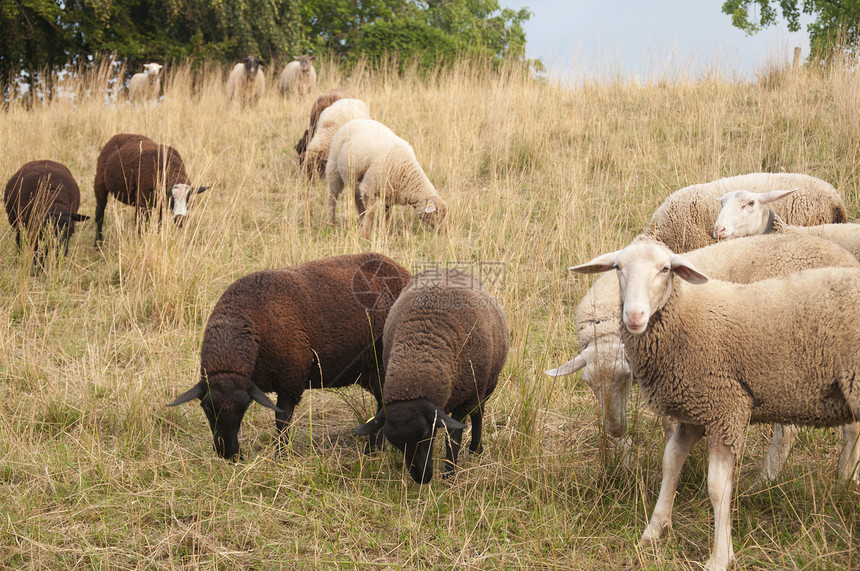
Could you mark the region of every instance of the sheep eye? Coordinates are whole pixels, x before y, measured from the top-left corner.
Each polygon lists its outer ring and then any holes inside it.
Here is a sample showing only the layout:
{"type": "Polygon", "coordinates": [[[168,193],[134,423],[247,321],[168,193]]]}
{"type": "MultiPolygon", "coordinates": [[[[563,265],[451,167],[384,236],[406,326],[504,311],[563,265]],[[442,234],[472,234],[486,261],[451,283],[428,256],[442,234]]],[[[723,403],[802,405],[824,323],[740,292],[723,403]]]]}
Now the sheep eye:
{"type": "Polygon", "coordinates": [[[661,269],[661,273],[666,273],[670,271],[670,266],[665,266],[661,269]]]}
{"type": "Polygon", "coordinates": [[[747,204],[747,206],[754,206],[755,202],[754,200],[750,200],[747,204]]]}

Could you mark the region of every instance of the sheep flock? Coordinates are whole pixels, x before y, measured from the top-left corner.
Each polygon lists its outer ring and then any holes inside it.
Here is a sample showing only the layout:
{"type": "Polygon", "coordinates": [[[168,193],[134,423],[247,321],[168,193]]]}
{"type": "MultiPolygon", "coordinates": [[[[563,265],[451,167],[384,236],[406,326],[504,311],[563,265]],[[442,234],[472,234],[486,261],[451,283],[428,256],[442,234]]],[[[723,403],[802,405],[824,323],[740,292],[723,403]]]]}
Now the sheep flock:
{"type": "MultiPolygon", "coordinates": [[[[572,392],[587,394],[592,416],[564,446],[599,446],[591,461],[605,480],[594,494],[611,494],[614,477],[641,478],[643,457],[660,466],[656,482],[638,489],[640,514],[630,520],[623,542],[636,541],[640,566],[668,565],[654,546],[669,542],[675,506],[707,496],[712,520],[689,564],[717,571],[745,564],[745,542],[771,541],[745,522],[751,538],[738,538],[739,510],[749,519],[778,493],[751,502],[745,490],[786,486],[793,456],[811,441],[826,439],[835,470],[821,472],[849,495],[860,489],[860,323],[852,316],[860,295],[860,228],[848,197],[823,172],[734,172],[664,188],[627,235],[598,239],[606,225],[595,223],[594,237],[554,227],[552,240],[579,244],[561,256],[542,257],[550,245],[526,236],[538,212],[498,210],[509,197],[494,192],[491,158],[472,170],[455,167],[458,152],[490,153],[499,144],[483,132],[499,96],[487,90],[478,142],[440,154],[429,147],[430,136],[464,140],[447,115],[405,120],[392,109],[421,109],[421,99],[393,101],[385,89],[369,89],[366,77],[346,78],[307,54],[285,64],[249,55],[235,64],[205,100],[172,95],[172,67],[150,62],[129,79],[123,113],[143,120],[110,120],[64,135],[85,143],[84,151],[28,155],[16,164],[1,160],[9,234],[8,264],[22,269],[3,286],[17,297],[7,319],[12,329],[27,311],[32,283],[70,284],[53,277],[72,264],[75,283],[86,292],[95,272],[107,272],[116,295],[133,289],[158,301],[114,306],[106,326],[117,339],[131,329],[151,335],[185,323],[195,332],[164,348],[149,343],[116,352],[86,333],[76,342],[94,375],[108,364],[127,363],[128,387],[92,387],[96,399],[148,383],[139,373],[162,355],[182,353],[186,368],[159,382],[149,418],[172,443],[171,458],[153,460],[152,479],[157,481],[162,460],[174,471],[209,472],[234,494],[233,479],[254,479],[242,466],[259,461],[274,462],[285,481],[308,446],[327,457],[358,503],[366,489],[395,479],[407,500],[469,484],[468,496],[481,494],[481,474],[520,461],[499,435],[517,433],[538,450],[544,432],[516,433],[514,419],[542,385],[564,401],[572,392]],[[507,281],[522,271],[513,260],[540,259],[541,271],[527,291],[493,278],[486,238],[491,228],[507,281]],[[216,112],[202,133],[187,112],[164,120],[163,109],[209,104],[216,112]],[[740,470],[758,432],[767,449],[754,470],[740,470]],[[542,303],[551,326],[534,332],[523,314],[542,303]],[[692,490],[684,488],[691,455],[705,468],[704,481],[692,490]],[[259,146],[220,135],[240,120],[259,146]],[[200,260],[223,254],[217,276],[199,277],[200,260]],[[233,227],[259,237],[256,247],[232,243],[233,227]],[[313,414],[318,398],[335,398],[336,413],[313,414]],[[293,235],[311,236],[325,245],[306,251],[293,235]],[[356,468],[341,456],[347,446],[358,447],[356,468]],[[656,447],[641,438],[643,421],[656,435],[656,447]],[[278,212],[264,221],[253,218],[258,208],[278,212]],[[703,436],[708,444],[698,457],[694,447],[703,436]],[[274,415],[274,432],[258,429],[274,415]],[[459,454],[468,429],[468,454],[459,454]]],[[[68,354],[52,351],[51,321],[41,343],[20,351],[35,356],[32,370],[7,374],[20,400],[39,399],[40,360],[64,363],[68,354]]],[[[498,156],[539,169],[562,169],[508,141],[498,156]]],[[[560,217],[598,218],[573,189],[560,217]]],[[[213,548],[190,538],[194,515],[158,514],[187,526],[189,552],[213,548]]],[[[584,510],[560,488],[548,501],[560,511],[584,510]]],[[[45,440],[66,420],[58,413],[39,424],[45,440]]],[[[475,534],[503,533],[475,513],[475,534]]],[[[458,563],[414,559],[404,566],[457,567],[458,563]]],[[[579,422],[571,406],[558,421],[561,431],[579,422]]],[[[381,503],[374,526],[399,509],[381,503]]],[[[479,554],[468,554],[459,563],[481,567],[479,554]]],[[[676,530],[696,519],[686,514],[673,523],[676,530]]],[[[94,419],[93,430],[123,422],[94,419]]],[[[565,138],[549,133],[550,145],[564,146],[565,138]]],[[[521,193],[542,181],[524,180],[521,193]]]]}

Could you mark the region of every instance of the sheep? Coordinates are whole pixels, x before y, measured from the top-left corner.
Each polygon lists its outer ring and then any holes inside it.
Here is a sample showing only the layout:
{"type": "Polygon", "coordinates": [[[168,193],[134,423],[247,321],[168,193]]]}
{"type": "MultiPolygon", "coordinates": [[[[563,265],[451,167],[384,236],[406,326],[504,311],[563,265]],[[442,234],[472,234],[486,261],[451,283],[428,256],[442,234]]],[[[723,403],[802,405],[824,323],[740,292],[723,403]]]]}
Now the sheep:
{"type": "MultiPolygon", "coordinates": [[[[68,253],[69,241],[74,232],[76,222],[87,220],[88,216],[79,214],[80,192],[78,185],[69,169],[60,163],[50,160],[38,160],[25,163],[7,182],[4,194],[5,209],[10,223],[16,230],[16,244],[21,247],[21,230],[26,229],[30,244],[38,252],[38,239],[45,225],[50,227],[59,238],[64,254],[68,253]]],[[[39,252],[33,262],[41,265],[42,256],[39,252]]]]}
{"type": "Polygon", "coordinates": [[[368,119],[354,119],[343,126],[336,134],[331,144],[326,169],[326,175],[329,193],[328,202],[330,222],[334,225],[337,200],[347,182],[353,186],[357,211],[363,221],[361,236],[369,238],[375,212],[380,205],[384,210],[387,218],[390,205],[403,204],[412,206],[423,220],[438,227],[444,218],[447,208],[445,201],[441,198],[419,164],[411,146],[381,123],[368,119]]]}
{"type": "Polygon", "coordinates": [[[316,81],[316,72],[311,62],[315,60],[314,56],[303,55],[301,56],[295,56],[293,61],[286,65],[280,77],[279,84],[279,91],[282,96],[288,96],[294,94],[298,94],[303,97],[309,94],[314,88],[316,81]]]}
{"type": "MultiPolygon", "coordinates": [[[[575,313],[575,329],[581,353],[560,367],[545,372],[551,376],[569,375],[583,368],[583,379],[594,392],[598,402],[604,429],[614,440],[622,461],[626,461],[631,444],[627,431],[626,404],[634,381],[629,363],[625,357],[618,325],[620,312],[618,282],[613,275],[604,275],[597,280],[583,297],[575,313]]],[[[689,252],[685,256],[702,271],[723,280],[739,283],[749,283],[806,269],[821,267],[860,267],[857,261],[845,250],[826,240],[811,236],[792,236],[768,235],[733,241],[726,241],[689,252]]],[[[774,481],[784,465],[797,431],[793,426],[776,426],[771,444],[765,459],[762,478],[774,481]]],[[[851,469],[860,459],[860,446],[854,446],[859,425],[843,426],[843,448],[838,476],[845,481],[851,479],[851,469]]],[[[664,419],[664,427],[669,435],[675,425],[664,419]]]]}
{"type": "Polygon", "coordinates": [[[755,194],[741,190],[727,193],[717,199],[721,207],[719,214],[714,226],[714,238],[720,240],[754,235],[776,233],[810,235],[818,236],[833,241],[850,252],[854,257],[860,259],[860,224],[825,224],[810,226],[796,226],[787,224],[767,205],[793,193],[793,190],[773,191],[767,193],[755,194]]]}
{"type": "MultiPolygon", "coordinates": [[[[392,304],[412,276],[409,271],[385,255],[365,253],[327,258],[285,268],[260,271],[244,276],[229,286],[217,303],[207,322],[201,348],[200,381],[168,405],[172,407],[198,398],[210,425],[217,454],[227,460],[239,454],[238,434],[243,416],[252,400],[275,411],[276,427],[283,442],[295,407],[307,388],[342,387],[357,383],[374,394],[381,403],[380,373],[377,360],[382,351],[381,341],[384,322],[392,304]],[[273,404],[265,392],[277,393],[277,405],[273,404]]],[[[371,447],[376,440],[371,434],[371,447]]]]}
{"type": "Polygon", "coordinates": [[[160,63],[148,63],[144,65],[144,72],[133,74],[128,83],[128,97],[130,101],[137,102],[145,100],[157,99],[159,97],[161,85],[159,74],[163,67],[160,63]]]}
{"type": "Polygon", "coordinates": [[[824,181],[804,174],[786,173],[755,173],[719,179],[708,183],[685,187],[671,194],[655,212],[648,227],[644,233],[663,242],[675,252],[685,252],[714,243],[712,229],[718,213],[718,207],[714,199],[730,191],[744,189],[754,192],[761,192],[791,188],[797,191],[790,200],[783,203],[777,213],[789,223],[808,226],[818,224],[847,222],[847,214],[842,200],[832,186],[824,181]]]}
{"type": "Polygon", "coordinates": [[[188,214],[188,208],[191,197],[207,190],[208,186],[192,187],[181,157],[174,148],[158,144],[143,135],[122,133],[113,136],[103,147],[98,158],[94,186],[96,201],[95,219],[96,223],[95,246],[99,247],[102,241],[102,230],[108,195],[112,195],[122,203],[136,207],[136,218],[139,222],[140,216],[147,217],[150,210],[164,198],[176,224],[181,227],[188,214]]]}
{"type": "Polygon", "coordinates": [[[315,134],[320,114],[325,109],[337,100],[347,98],[352,98],[352,95],[345,91],[336,89],[325,92],[320,95],[314,102],[311,108],[309,126],[305,131],[295,147],[299,160],[300,167],[304,167],[305,154],[308,144],[315,134]]]}
{"type": "Polygon", "coordinates": [[[467,415],[472,421],[472,435],[469,448],[475,455],[481,452],[482,423],[485,403],[495,388],[509,349],[509,329],[503,311],[477,278],[466,272],[450,269],[431,269],[415,276],[391,308],[383,333],[383,362],[385,369],[382,406],[370,421],[354,429],[357,434],[374,434],[382,427],[386,439],[404,453],[410,475],[417,483],[427,483],[432,477],[432,444],[437,428],[444,428],[448,435],[445,473],[450,476],[454,473],[467,415]]]}
{"type": "Polygon", "coordinates": [[[228,101],[239,101],[243,106],[256,104],[263,95],[265,90],[265,79],[260,60],[254,56],[249,56],[239,63],[235,64],[228,78],[226,86],[228,101]]]}
{"type": "Polygon", "coordinates": [[[860,305],[860,268],[827,268],[811,269],[750,284],[737,284],[709,279],[687,259],[654,240],[643,238],[616,252],[605,254],[572,269],[583,274],[615,270],[620,284],[621,316],[619,324],[625,351],[646,402],[657,414],[673,416],[680,422],[666,446],[663,459],[663,479],[653,515],[640,540],[644,544],[655,541],[671,523],[671,511],[681,467],[695,442],[707,434],[709,450],[708,491],[715,514],[714,542],[706,569],[726,570],[734,558],[730,516],[733,467],[748,424],[777,422],[819,426],[839,426],[860,419],[860,351],[860,325],[851,309],[860,305]],[[828,295],[809,295],[815,290],[828,295]]]}
{"type": "Polygon", "coordinates": [[[313,178],[316,174],[324,175],[332,140],[341,127],[353,119],[370,119],[370,114],[367,106],[362,100],[351,98],[346,98],[334,102],[320,114],[318,127],[308,145],[304,157],[303,169],[309,178],[313,178]]]}

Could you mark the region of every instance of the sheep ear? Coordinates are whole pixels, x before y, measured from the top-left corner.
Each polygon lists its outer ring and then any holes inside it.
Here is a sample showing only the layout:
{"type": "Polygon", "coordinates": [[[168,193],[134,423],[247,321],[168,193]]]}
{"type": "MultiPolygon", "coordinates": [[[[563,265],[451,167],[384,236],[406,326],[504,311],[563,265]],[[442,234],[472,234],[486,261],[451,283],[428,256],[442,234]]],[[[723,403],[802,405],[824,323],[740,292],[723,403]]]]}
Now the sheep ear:
{"type": "Polygon", "coordinates": [[[431,213],[436,212],[437,209],[435,204],[431,201],[428,201],[427,205],[425,207],[423,212],[427,214],[431,213]]]}
{"type": "Polygon", "coordinates": [[[706,283],[710,278],[706,275],[698,271],[691,262],[681,255],[676,254],[671,257],[671,266],[673,271],[680,277],[691,284],[698,285],[706,283]]]}
{"type": "Polygon", "coordinates": [[[195,189],[195,193],[198,194],[202,193],[212,187],[210,186],[200,186],[195,189]]]}
{"type": "Polygon", "coordinates": [[[268,396],[259,389],[256,385],[252,383],[252,387],[249,392],[249,396],[255,401],[259,404],[263,406],[271,409],[277,412],[285,412],[280,409],[270,400],[268,396]]]}
{"type": "Polygon", "coordinates": [[[448,430],[462,430],[466,428],[465,424],[454,419],[447,415],[440,409],[428,401],[425,405],[425,415],[430,422],[434,422],[436,428],[440,428],[444,427],[448,430]]]}
{"type": "Polygon", "coordinates": [[[615,251],[600,256],[584,264],[576,266],[570,267],[569,271],[588,274],[604,272],[615,269],[616,259],[619,251],[615,251]]]}
{"type": "Polygon", "coordinates": [[[208,387],[204,381],[200,381],[189,390],[184,393],[172,402],[166,405],[170,407],[176,406],[195,399],[202,399],[208,391],[208,387]]]}
{"type": "Polygon", "coordinates": [[[79,222],[85,221],[90,219],[89,215],[84,215],[76,213],[73,213],[71,216],[72,220],[79,222]]]}
{"type": "Polygon", "coordinates": [[[795,190],[776,190],[763,193],[759,193],[757,196],[762,204],[766,204],[775,201],[795,192],[795,190]]]}
{"type": "Polygon", "coordinates": [[[571,360],[557,368],[544,371],[548,376],[555,377],[569,375],[585,367],[586,361],[582,354],[578,354],[571,360]]]}
{"type": "Polygon", "coordinates": [[[293,59],[294,61],[298,61],[300,60],[300,56],[294,56],[293,59]]]}
{"type": "Polygon", "coordinates": [[[376,415],[367,422],[353,429],[353,432],[358,435],[371,435],[377,433],[384,424],[385,420],[385,416],[384,411],[380,410],[376,415]]]}

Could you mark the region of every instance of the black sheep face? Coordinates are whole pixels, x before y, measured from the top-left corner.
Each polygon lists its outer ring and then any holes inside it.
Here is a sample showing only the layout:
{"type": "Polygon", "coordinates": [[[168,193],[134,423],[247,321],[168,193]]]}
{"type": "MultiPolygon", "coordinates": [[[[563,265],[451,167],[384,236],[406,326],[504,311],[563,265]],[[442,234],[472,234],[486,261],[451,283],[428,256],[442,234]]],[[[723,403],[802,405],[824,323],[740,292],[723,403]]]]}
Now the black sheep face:
{"type": "Polygon", "coordinates": [[[260,65],[260,61],[257,57],[253,56],[249,56],[243,60],[248,80],[253,80],[256,76],[260,65]]]}
{"type": "Polygon", "coordinates": [[[88,216],[78,214],[64,211],[58,212],[50,212],[46,215],[48,228],[54,233],[64,253],[67,254],[69,242],[75,230],[75,222],[87,220],[88,216]]]}
{"type": "Polygon", "coordinates": [[[432,457],[433,453],[432,446],[435,433],[434,417],[428,418],[424,410],[415,410],[418,403],[413,402],[398,406],[387,406],[385,423],[383,430],[386,437],[394,446],[404,453],[405,460],[411,477],[418,483],[427,483],[432,479],[433,471],[432,457]]]}

